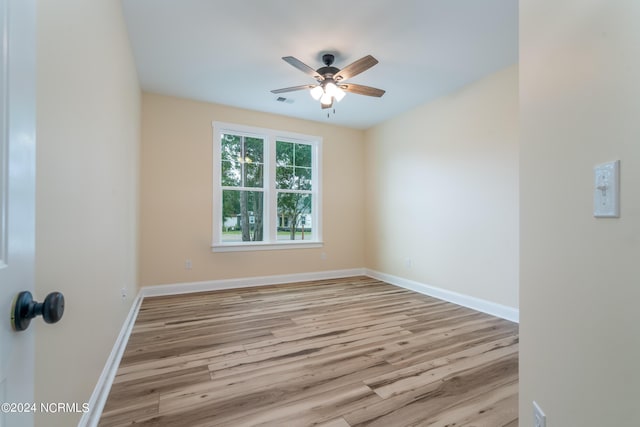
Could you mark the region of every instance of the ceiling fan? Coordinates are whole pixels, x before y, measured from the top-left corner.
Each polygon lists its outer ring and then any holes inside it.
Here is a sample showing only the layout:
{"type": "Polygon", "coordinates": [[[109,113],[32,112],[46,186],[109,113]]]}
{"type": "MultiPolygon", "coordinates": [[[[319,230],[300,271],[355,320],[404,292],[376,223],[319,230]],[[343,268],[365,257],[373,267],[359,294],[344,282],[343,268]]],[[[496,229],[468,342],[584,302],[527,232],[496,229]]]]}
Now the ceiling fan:
{"type": "Polygon", "coordinates": [[[315,70],[291,55],[281,58],[294,67],[313,77],[317,82],[317,84],[309,84],[273,90],[271,92],[276,94],[301,90],[309,89],[312,97],[320,102],[323,109],[331,108],[335,101],[339,101],[345,96],[345,92],[349,92],[362,95],[380,97],[386,92],[380,89],[362,85],[346,83],[344,81],[357,75],[376,65],[378,62],[373,56],[368,55],[341,69],[332,66],[335,59],[334,54],[323,54],[322,59],[324,66],[315,70]]]}

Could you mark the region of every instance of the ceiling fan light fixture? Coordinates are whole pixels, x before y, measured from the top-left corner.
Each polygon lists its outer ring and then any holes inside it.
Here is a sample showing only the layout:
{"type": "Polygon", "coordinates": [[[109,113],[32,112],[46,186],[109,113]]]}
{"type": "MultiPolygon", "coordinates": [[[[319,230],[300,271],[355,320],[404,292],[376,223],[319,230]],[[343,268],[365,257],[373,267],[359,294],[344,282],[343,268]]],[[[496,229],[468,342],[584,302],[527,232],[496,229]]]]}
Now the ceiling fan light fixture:
{"type": "Polygon", "coordinates": [[[319,85],[314,87],[310,90],[310,93],[314,100],[320,100],[324,92],[321,86],[319,85]]]}
{"type": "Polygon", "coordinates": [[[346,94],[346,92],[342,89],[339,87],[337,87],[334,95],[333,95],[336,101],[340,102],[344,97],[346,94]]]}
{"type": "Polygon", "coordinates": [[[336,92],[338,89],[338,88],[331,80],[324,85],[324,91],[327,95],[331,96],[335,96],[336,92]]]}
{"type": "Polygon", "coordinates": [[[320,99],[321,104],[323,105],[327,105],[327,106],[332,104],[332,96],[326,93],[324,93],[320,99]]]}

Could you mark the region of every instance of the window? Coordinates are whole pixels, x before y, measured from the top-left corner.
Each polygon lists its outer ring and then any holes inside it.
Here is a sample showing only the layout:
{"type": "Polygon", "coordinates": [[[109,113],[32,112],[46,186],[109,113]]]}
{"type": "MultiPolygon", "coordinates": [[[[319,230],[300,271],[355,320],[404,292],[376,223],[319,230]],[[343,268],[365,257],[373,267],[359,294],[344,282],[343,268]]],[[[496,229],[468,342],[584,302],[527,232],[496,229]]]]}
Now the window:
{"type": "Polygon", "coordinates": [[[321,219],[320,172],[321,138],[271,130],[214,122],[214,150],[213,251],[276,249],[296,247],[317,247],[321,245],[321,219]]]}

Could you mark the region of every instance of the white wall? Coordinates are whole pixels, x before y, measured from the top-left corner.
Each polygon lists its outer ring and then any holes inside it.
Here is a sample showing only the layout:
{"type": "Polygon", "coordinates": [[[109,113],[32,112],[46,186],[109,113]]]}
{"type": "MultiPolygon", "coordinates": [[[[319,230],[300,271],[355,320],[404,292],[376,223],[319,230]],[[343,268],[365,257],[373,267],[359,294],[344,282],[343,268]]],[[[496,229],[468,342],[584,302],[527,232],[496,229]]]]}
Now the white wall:
{"type": "Polygon", "coordinates": [[[520,331],[521,335],[520,410],[522,426],[532,426],[532,401],[536,400],[547,414],[549,427],[639,426],[640,378],[640,193],[637,189],[640,177],[640,2],[633,0],[521,0],[520,5],[521,233],[520,331]],[[593,165],[616,159],[621,160],[621,217],[617,219],[596,219],[592,217],[593,165]]]}
{"type": "Polygon", "coordinates": [[[514,308],[518,305],[518,67],[512,66],[461,89],[457,92],[403,114],[371,129],[366,134],[366,267],[377,271],[514,308]]]}
{"type": "MultiPolygon", "coordinates": [[[[41,321],[33,322],[36,328],[36,402],[85,403],[90,396],[136,292],[137,193],[140,109],[140,91],[121,11],[121,2],[112,0],[42,0],[37,3],[37,151],[36,297],[39,301],[50,291],[59,290],[65,295],[66,307],[63,319],[57,325],[46,325],[41,321]],[[130,298],[123,302],[120,297],[120,288],[128,287],[130,298]]],[[[77,424],[80,414],[36,415],[37,426],[69,426],[77,424]]]]}

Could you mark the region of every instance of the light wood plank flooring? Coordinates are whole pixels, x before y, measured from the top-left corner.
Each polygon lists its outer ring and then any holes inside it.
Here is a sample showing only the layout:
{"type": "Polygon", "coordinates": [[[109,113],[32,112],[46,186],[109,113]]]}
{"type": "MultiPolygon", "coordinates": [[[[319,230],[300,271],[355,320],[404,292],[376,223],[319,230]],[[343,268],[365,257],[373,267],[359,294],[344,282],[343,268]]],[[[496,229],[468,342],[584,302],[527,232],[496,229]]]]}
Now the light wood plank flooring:
{"type": "Polygon", "coordinates": [[[308,426],[341,427],[355,426],[518,427],[518,325],[510,322],[406,290],[366,277],[351,278],[163,297],[146,298],[142,305],[101,418],[99,426],[308,426]]]}

